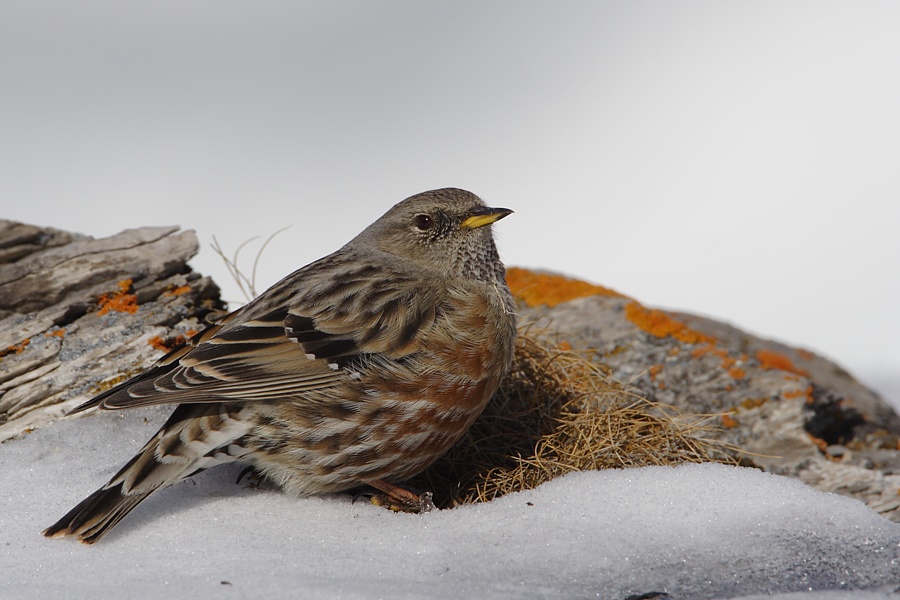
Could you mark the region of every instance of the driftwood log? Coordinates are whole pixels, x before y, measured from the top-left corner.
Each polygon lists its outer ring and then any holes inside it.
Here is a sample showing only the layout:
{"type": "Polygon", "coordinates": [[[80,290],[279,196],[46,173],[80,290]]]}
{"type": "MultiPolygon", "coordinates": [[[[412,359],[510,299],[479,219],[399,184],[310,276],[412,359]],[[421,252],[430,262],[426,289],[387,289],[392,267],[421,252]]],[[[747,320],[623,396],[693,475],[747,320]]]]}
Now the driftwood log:
{"type": "Polygon", "coordinates": [[[0,441],[60,418],[70,409],[109,386],[144,369],[165,350],[183,341],[185,335],[204,326],[204,318],[212,311],[221,310],[218,287],[208,278],[192,272],[186,261],[198,252],[198,241],[192,231],[179,232],[179,227],[143,227],[100,239],[0,220],[0,441]]]}

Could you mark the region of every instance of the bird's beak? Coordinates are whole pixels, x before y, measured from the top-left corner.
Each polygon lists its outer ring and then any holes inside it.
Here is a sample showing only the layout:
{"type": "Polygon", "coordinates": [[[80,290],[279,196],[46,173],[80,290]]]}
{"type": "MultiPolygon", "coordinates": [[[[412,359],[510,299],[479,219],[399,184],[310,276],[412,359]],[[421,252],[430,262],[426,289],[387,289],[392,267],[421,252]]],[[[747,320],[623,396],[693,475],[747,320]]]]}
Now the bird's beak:
{"type": "Polygon", "coordinates": [[[469,216],[461,223],[461,228],[473,229],[489,225],[513,213],[512,210],[504,208],[479,207],[471,212],[469,216]]]}

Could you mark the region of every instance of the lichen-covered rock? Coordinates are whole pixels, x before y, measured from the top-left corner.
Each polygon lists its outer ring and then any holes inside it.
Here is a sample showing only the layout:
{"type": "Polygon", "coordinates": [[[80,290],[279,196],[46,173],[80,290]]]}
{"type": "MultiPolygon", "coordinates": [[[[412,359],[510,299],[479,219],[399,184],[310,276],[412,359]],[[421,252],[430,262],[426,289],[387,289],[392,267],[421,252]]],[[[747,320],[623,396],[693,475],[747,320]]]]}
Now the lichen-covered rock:
{"type": "Polygon", "coordinates": [[[557,275],[510,268],[509,281],[514,293],[519,297],[522,316],[558,331],[561,338],[579,349],[589,349],[592,361],[608,370],[614,378],[635,388],[643,397],[673,405],[686,414],[714,414],[719,422],[716,437],[745,450],[738,454],[743,464],[798,478],[819,489],[854,496],[892,520],[900,521],[900,418],[891,406],[836,364],[811,352],[753,336],[732,326],[701,317],[646,308],[634,300],[607,289],[557,275]]]}
{"type": "Polygon", "coordinates": [[[192,231],[179,232],[177,227],[144,227],[101,239],[0,220],[0,441],[54,419],[115,381],[144,369],[166,349],[182,341],[192,330],[201,329],[207,313],[221,308],[218,288],[209,278],[192,272],[186,263],[198,250],[197,238],[192,231]]]}

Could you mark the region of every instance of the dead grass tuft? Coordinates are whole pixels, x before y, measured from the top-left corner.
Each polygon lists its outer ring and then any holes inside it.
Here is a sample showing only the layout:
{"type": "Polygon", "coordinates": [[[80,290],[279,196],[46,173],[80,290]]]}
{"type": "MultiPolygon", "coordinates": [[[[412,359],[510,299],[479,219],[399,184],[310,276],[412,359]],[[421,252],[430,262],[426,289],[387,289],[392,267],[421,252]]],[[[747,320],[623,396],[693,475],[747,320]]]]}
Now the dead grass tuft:
{"type": "Polygon", "coordinates": [[[550,340],[545,332],[520,331],[513,368],[484,412],[463,439],[424,473],[410,482],[410,487],[430,490],[441,507],[489,501],[508,493],[532,488],[561,475],[574,471],[705,462],[737,463],[730,452],[736,450],[706,436],[712,431],[714,415],[679,415],[674,408],[646,400],[610,378],[586,358],[550,340]]]}

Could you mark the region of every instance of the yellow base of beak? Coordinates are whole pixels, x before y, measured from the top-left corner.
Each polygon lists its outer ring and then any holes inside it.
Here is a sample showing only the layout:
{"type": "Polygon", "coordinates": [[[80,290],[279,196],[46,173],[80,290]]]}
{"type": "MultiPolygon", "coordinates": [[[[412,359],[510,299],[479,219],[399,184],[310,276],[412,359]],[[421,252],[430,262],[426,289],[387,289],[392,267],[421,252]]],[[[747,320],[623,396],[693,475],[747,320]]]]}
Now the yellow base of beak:
{"type": "Polygon", "coordinates": [[[489,225],[506,216],[512,213],[512,210],[503,208],[486,208],[484,211],[466,218],[461,224],[461,228],[466,228],[473,229],[489,225]]]}

